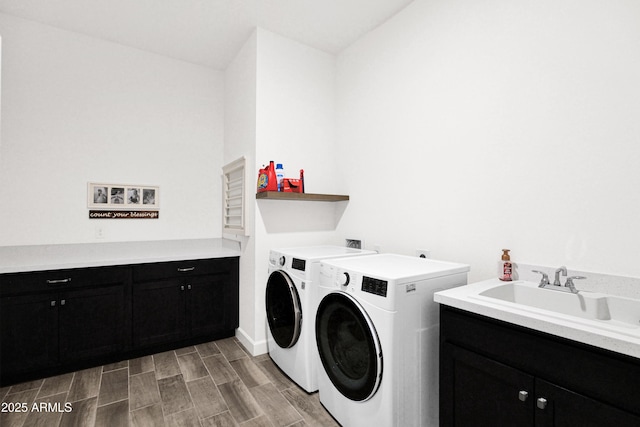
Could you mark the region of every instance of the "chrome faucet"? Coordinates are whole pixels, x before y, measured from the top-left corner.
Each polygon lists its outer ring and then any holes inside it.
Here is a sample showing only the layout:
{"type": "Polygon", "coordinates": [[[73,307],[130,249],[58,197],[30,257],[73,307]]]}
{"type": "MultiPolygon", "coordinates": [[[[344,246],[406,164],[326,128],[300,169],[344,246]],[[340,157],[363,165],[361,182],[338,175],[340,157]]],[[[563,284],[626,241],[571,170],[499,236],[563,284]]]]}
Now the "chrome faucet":
{"type": "Polygon", "coordinates": [[[562,286],[559,277],[560,273],[562,273],[562,275],[566,277],[567,275],[567,271],[566,266],[562,266],[555,270],[555,279],[553,283],[554,286],[562,286]]]}
{"type": "Polygon", "coordinates": [[[548,275],[544,272],[537,270],[532,270],[532,272],[541,274],[543,276],[542,277],[538,286],[538,287],[543,288],[550,285],[549,278],[548,280],[548,275]]]}
{"type": "Polygon", "coordinates": [[[541,279],[539,283],[538,287],[574,293],[575,294],[579,293],[579,290],[575,288],[573,280],[586,279],[586,276],[572,276],[567,278],[566,282],[563,286],[560,281],[560,274],[567,277],[567,270],[565,266],[562,266],[555,270],[555,279],[553,284],[550,283],[548,275],[545,272],[537,270],[532,270],[532,272],[537,273],[542,275],[541,279]]]}
{"type": "Polygon", "coordinates": [[[568,288],[569,288],[570,292],[575,294],[579,293],[579,290],[575,288],[575,286],[573,282],[573,280],[582,279],[586,279],[586,277],[584,276],[570,276],[572,277],[568,277],[564,286],[568,288]]]}

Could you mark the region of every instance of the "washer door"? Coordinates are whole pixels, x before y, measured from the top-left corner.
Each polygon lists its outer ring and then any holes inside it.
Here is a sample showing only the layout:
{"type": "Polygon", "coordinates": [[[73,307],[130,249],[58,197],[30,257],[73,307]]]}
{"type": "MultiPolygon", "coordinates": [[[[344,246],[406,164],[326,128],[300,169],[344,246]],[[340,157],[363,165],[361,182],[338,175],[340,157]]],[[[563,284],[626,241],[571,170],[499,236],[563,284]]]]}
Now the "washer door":
{"type": "Polygon", "coordinates": [[[268,278],[266,290],[266,310],[269,327],[272,335],[277,345],[283,348],[289,348],[293,346],[299,338],[301,330],[302,315],[299,295],[291,278],[284,272],[280,270],[275,270],[268,278]]]}
{"type": "Polygon", "coordinates": [[[366,401],[374,395],[379,387],[382,376],[383,360],[381,347],[375,327],[363,307],[351,295],[336,292],[325,296],[319,305],[316,317],[316,339],[320,357],[323,366],[329,378],[335,387],[346,397],[355,401],[366,401]]]}

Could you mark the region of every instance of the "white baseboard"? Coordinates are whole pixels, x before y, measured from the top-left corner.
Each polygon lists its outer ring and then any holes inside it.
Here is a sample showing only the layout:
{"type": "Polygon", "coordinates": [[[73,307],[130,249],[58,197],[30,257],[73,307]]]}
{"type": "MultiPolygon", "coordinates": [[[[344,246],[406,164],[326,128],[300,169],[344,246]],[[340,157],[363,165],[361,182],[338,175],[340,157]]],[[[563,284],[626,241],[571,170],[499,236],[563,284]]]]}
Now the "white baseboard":
{"type": "Polygon", "coordinates": [[[236,337],[252,356],[257,356],[268,352],[267,344],[266,340],[256,342],[249,337],[241,328],[238,328],[235,335],[236,337]]]}

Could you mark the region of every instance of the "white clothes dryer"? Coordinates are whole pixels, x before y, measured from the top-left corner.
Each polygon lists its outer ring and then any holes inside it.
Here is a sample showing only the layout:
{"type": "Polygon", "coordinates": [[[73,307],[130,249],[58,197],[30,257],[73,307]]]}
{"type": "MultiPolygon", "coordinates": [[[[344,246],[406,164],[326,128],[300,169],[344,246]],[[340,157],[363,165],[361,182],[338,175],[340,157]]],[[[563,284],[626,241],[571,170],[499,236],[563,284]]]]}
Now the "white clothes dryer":
{"type": "Polygon", "coordinates": [[[438,426],[438,395],[439,309],[433,298],[434,292],[466,284],[469,265],[390,254],[380,254],[359,258],[325,260],[320,265],[319,303],[316,316],[316,338],[320,362],[318,369],[318,383],[320,402],[343,427],[395,426],[402,427],[438,426]]]}
{"type": "Polygon", "coordinates": [[[339,257],[351,257],[375,254],[377,252],[337,246],[312,246],[270,250],[269,260],[269,275],[266,286],[265,298],[267,321],[267,343],[270,357],[281,370],[308,393],[317,391],[317,366],[318,360],[315,341],[315,316],[317,305],[316,289],[320,260],[339,257]]]}

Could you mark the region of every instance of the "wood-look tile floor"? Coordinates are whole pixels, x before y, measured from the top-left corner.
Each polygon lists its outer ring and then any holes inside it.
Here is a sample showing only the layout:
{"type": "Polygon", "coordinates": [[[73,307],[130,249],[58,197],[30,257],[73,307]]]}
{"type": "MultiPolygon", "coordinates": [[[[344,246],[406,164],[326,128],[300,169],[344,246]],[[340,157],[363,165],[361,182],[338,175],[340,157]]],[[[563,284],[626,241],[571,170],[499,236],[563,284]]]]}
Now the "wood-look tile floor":
{"type": "Polygon", "coordinates": [[[307,394],[280,371],[267,354],[255,357],[249,356],[234,337],[62,375],[1,388],[0,395],[3,410],[0,414],[1,427],[38,426],[120,427],[195,426],[206,427],[213,426],[339,426],[321,405],[317,393],[307,394]],[[23,412],[16,411],[16,403],[27,409],[23,412]]]}

